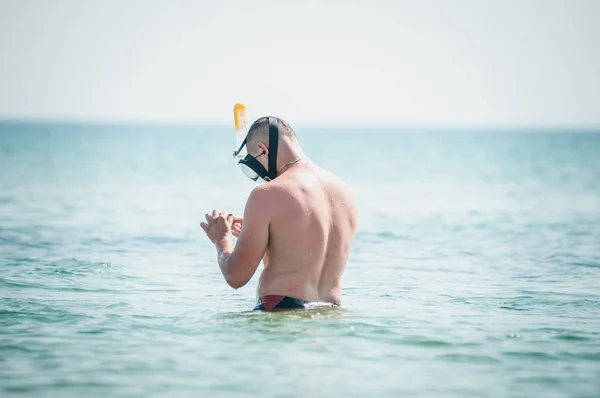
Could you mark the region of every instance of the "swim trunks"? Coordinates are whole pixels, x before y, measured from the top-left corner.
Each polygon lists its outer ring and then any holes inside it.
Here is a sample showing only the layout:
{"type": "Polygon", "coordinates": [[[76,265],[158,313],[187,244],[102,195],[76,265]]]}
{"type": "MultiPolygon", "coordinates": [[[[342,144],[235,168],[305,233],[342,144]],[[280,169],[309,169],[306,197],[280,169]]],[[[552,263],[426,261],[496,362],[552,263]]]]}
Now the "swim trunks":
{"type": "Polygon", "coordinates": [[[275,295],[267,295],[259,298],[258,302],[254,310],[265,310],[267,311],[281,309],[298,309],[314,307],[321,306],[338,306],[340,303],[314,303],[293,298],[287,296],[275,295]]]}

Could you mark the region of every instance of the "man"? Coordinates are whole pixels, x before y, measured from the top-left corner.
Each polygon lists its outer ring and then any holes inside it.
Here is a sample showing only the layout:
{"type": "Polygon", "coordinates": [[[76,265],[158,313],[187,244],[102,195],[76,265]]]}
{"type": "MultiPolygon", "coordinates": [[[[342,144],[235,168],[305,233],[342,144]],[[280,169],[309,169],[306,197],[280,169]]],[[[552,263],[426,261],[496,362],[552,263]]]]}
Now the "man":
{"type": "Polygon", "coordinates": [[[267,182],[253,189],[247,201],[243,219],[234,216],[227,212],[213,210],[200,225],[216,247],[219,266],[226,281],[234,290],[243,286],[252,278],[262,258],[265,267],[259,279],[257,310],[270,310],[286,308],[304,308],[319,305],[338,305],[341,300],[341,280],[355,235],[357,220],[357,211],[354,199],[347,186],[338,178],[310,161],[303,152],[292,128],[283,120],[273,117],[264,117],[257,120],[250,128],[244,142],[235,155],[239,154],[245,146],[248,154],[238,162],[247,176],[256,181],[259,177],[267,182]],[[234,247],[233,237],[238,237],[234,247]]]}

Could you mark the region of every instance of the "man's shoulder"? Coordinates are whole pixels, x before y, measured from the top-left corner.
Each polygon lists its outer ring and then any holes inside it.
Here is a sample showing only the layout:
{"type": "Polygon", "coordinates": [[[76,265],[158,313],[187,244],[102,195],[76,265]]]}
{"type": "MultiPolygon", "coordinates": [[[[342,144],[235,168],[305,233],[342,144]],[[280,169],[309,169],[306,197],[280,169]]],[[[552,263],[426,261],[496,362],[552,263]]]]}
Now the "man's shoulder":
{"type": "Polygon", "coordinates": [[[290,195],[290,190],[284,185],[275,183],[274,181],[255,187],[251,192],[248,200],[250,200],[265,204],[269,204],[274,200],[281,199],[282,196],[290,195]]]}
{"type": "Polygon", "coordinates": [[[289,202],[286,197],[290,196],[289,191],[287,191],[278,184],[273,184],[267,183],[256,187],[251,192],[246,203],[245,214],[251,213],[256,215],[260,215],[264,219],[270,219],[287,206],[285,204],[289,202]]]}

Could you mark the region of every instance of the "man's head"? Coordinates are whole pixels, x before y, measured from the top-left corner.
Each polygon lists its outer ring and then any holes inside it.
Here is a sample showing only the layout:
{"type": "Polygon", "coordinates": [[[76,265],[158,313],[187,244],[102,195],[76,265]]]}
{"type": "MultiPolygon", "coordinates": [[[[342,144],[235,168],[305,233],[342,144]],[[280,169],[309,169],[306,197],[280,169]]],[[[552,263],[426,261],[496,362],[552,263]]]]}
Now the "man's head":
{"type": "Polygon", "coordinates": [[[290,158],[298,158],[302,153],[293,130],[285,121],[275,117],[262,117],[253,123],[248,132],[245,142],[247,155],[244,159],[240,159],[239,163],[247,176],[256,181],[260,177],[267,181],[271,180],[276,177],[279,173],[281,165],[289,161],[290,158]]]}
{"type": "MultiPolygon", "coordinates": [[[[279,151],[284,150],[285,147],[294,146],[298,146],[296,134],[288,123],[281,119],[276,117],[261,117],[254,122],[247,133],[247,152],[255,157],[260,155],[264,151],[266,155],[268,154],[270,133],[269,132],[269,118],[274,119],[277,125],[279,134],[279,151]]],[[[266,159],[268,156],[264,156],[266,166],[266,159]]]]}

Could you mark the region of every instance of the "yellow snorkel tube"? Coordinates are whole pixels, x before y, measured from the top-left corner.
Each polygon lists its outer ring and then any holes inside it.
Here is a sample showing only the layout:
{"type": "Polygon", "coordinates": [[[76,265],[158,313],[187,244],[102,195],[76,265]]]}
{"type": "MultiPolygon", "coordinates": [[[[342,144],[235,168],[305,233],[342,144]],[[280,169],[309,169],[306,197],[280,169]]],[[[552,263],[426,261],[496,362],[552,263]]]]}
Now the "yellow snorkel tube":
{"type": "MultiPolygon", "coordinates": [[[[233,108],[234,120],[234,124],[236,132],[236,136],[237,148],[239,148],[244,140],[246,136],[248,124],[247,121],[247,108],[244,104],[240,103],[236,103],[233,108]]],[[[236,159],[240,159],[245,157],[246,153],[246,148],[244,147],[240,152],[236,154],[236,159]]]]}

